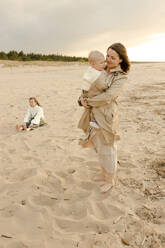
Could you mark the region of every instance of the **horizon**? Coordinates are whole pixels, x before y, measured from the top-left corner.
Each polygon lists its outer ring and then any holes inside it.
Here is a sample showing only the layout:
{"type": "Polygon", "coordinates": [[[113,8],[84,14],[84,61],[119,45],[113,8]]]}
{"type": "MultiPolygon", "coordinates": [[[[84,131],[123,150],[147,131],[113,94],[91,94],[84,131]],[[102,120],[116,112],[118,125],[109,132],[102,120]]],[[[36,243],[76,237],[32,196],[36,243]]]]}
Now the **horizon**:
{"type": "MultiPolygon", "coordinates": [[[[36,55],[39,54],[43,56],[47,56],[52,55],[59,56],[60,58],[60,56],[64,57],[64,56],[68,57],[72,57],[88,59],[88,56],[74,55],[69,54],[69,55],[61,53],[60,54],[58,53],[45,53],[39,52],[35,53],[34,51],[26,52],[22,51],[24,50],[18,50],[20,49],[16,50],[12,49],[13,50],[7,51],[6,52],[1,50],[0,49],[0,53],[3,52],[6,54],[7,54],[13,51],[17,52],[19,54],[21,52],[23,52],[25,55],[32,54],[36,55]]],[[[131,59],[129,58],[131,63],[161,63],[165,62],[165,60],[137,60],[131,59]]],[[[4,61],[6,60],[11,61],[15,61],[26,62],[26,61],[14,59],[4,59],[0,58],[0,61],[4,61]]],[[[40,61],[45,61],[43,60],[37,60],[40,61]]],[[[85,61],[83,62],[87,62],[89,61],[85,61]]],[[[128,47],[127,51],[129,49],[128,47]]],[[[34,59],[33,61],[35,61],[34,59]]],[[[73,62],[72,60],[71,62],[73,62]]]]}

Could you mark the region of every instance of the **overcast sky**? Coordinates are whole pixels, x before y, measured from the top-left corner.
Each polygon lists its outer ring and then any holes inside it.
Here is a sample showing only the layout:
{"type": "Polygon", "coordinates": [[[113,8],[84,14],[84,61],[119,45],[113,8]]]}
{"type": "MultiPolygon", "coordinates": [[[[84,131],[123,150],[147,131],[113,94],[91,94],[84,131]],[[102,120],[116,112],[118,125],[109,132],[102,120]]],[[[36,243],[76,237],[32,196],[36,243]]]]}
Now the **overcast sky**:
{"type": "Polygon", "coordinates": [[[115,42],[122,42],[127,48],[136,46],[145,43],[151,39],[150,35],[160,33],[165,33],[165,0],[78,0],[0,0],[0,50],[6,51],[13,50],[28,52],[55,53],[59,53],[73,55],[87,56],[88,52],[93,49],[97,49],[105,52],[108,46],[115,42]]]}

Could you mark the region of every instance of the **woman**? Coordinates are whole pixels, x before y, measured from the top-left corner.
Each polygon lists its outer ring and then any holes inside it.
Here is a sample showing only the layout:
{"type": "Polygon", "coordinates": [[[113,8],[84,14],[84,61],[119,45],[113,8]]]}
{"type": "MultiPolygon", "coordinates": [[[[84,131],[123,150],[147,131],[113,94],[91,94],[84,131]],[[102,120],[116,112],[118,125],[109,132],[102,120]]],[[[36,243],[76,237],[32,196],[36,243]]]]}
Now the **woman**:
{"type": "Polygon", "coordinates": [[[16,130],[32,130],[32,129],[45,124],[44,118],[43,107],[42,109],[41,105],[35,97],[30,97],[29,100],[29,107],[26,114],[24,118],[24,121],[22,125],[21,126],[17,125],[16,126],[16,130]]]}
{"type": "MultiPolygon", "coordinates": [[[[85,147],[91,145],[93,146],[98,154],[100,164],[102,169],[102,173],[101,177],[96,179],[104,180],[104,184],[101,188],[101,192],[104,193],[111,189],[115,184],[115,179],[117,168],[117,142],[120,138],[118,132],[118,112],[117,99],[122,90],[124,85],[127,80],[127,73],[130,68],[130,63],[127,54],[126,48],[120,43],[115,43],[107,49],[106,61],[107,65],[105,71],[103,71],[98,79],[101,82],[106,82],[109,88],[104,92],[94,97],[90,98],[81,98],[81,104],[86,108],[91,108],[92,113],[94,118],[99,125],[99,129],[89,128],[88,138],[85,141],[83,145],[85,147]]],[[[78,127],[83,129],[83,125],[87,123],[82,123],[78,127]]]]}

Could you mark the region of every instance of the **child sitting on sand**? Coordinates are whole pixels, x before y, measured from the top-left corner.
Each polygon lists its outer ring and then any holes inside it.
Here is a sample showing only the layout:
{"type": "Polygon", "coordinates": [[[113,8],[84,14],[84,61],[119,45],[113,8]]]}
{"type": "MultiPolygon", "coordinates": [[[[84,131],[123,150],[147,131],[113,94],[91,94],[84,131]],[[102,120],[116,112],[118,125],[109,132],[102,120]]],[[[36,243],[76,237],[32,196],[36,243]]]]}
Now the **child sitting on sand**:
{"type": "MultiPolygon", "coordinates": [[[[105,65],[105,60],[104,56],[101,52],[97,51],[92,51],[89,53],[88,60],[90,65],[85,73],[83,77],[83,83],[81,89],[82,89],[82,93],[78,101],[78,102],[81,107],[81,98],[85,99],[87,97],[93,97],[98,95],[104,91],[108,88],[108,85],[106,84],[101,84],[97,83],[97,79],[100,77],[101,73],[105,68],[106,64],[105,65]]],[[[93,115],[92,117],[91,109],[85,109],[85,110],[79,122],[78,126],[80,129],[83,125],[84,128],[84,132],[87,132],[88,123],[90,123],[90,126],[95,128],[99,130],[99,126],[94,119],[93,115]],[[82,125],[82,122],[83,123],[85,124],[82,125]]]]}
{"type": "Polygon", "coordinates": [[[16,125],[16,130],[27,130],[25,131],[33,130],[33,128],[35,128],[39,126],[41,126],[45,124],[44,117],[43,109],[38,101],[35,97],[30,97],[29,100],[29,104],[30,106],[27,111],[26,115],[25,115],[23,124],[19,126],[20,125],[16,125]]]}

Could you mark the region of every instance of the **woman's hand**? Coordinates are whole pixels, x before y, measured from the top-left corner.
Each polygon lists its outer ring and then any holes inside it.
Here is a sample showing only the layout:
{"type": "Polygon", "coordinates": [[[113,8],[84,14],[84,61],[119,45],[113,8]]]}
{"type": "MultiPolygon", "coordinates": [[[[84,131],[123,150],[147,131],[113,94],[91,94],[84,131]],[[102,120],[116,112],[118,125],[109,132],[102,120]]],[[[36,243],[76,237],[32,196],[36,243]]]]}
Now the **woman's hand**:
{"type": "Polygon", "coordinates": [[[88,109],[89,107],[86,102],[84,98],[80,98],[80,103],[81,101],[82,106],[88,109]]]}

